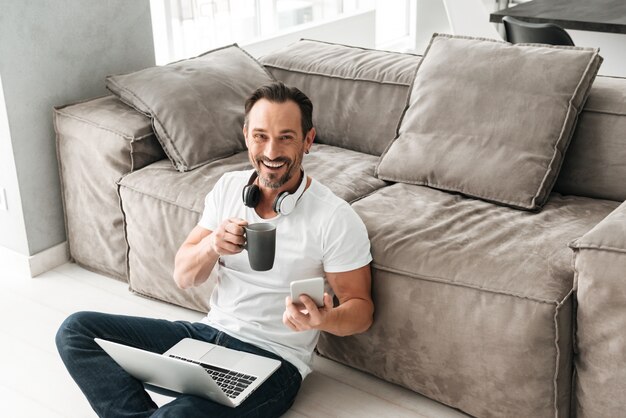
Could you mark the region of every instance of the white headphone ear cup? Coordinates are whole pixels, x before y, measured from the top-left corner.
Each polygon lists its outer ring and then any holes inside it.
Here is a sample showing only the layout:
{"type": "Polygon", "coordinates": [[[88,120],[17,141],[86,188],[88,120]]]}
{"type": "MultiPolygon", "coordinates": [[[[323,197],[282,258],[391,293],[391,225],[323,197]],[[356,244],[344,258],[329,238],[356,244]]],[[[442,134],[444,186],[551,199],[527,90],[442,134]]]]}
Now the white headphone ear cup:
{"type": "Polygon", "coordinates": [[[289,215],[294,209],[298,200],[292,195],[288,193],[283,193],[276,199],[275,206],[275,212],[279,213],[282,215],[289,215]]]}
{"type": "Polygon", "coordinates": [[[307,177],[305,172],[303,168],[301,168],[302,178],[299,186],[295,193],[291,194],[285,191],[277,196],[273,204],[273,210],[277,213],[283,215],[288,215],[294,210],[297,203],[300,198],[304,192],[306,188],[307,182],[307,177]]]}
{"type": "Polygon", "coordinates": [[[273,205],[273,209],[276,213],[283,214],[281,210],[281,208],[282,202],[285,197],[289,195],[289,193],[287,192],[281,192],[276,198],[273,205]]]}

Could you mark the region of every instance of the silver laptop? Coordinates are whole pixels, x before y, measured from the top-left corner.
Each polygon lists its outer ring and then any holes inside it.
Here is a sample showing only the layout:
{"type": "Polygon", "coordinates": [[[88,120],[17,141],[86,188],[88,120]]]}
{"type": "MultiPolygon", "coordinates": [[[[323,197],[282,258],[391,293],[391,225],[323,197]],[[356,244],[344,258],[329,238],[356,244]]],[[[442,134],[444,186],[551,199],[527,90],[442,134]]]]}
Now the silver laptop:
{"type": "Polygon", "coordinates": [[[96,342],[125,370],[134,377],[147,384],[181,393],[200,396],[231,407],[237,407],[274,372],[280,367],[281,361],[223,347],[213,344],[188,338],[183,339],[163,354],[159,354],[101,339],[95,338],[96,342]]]}

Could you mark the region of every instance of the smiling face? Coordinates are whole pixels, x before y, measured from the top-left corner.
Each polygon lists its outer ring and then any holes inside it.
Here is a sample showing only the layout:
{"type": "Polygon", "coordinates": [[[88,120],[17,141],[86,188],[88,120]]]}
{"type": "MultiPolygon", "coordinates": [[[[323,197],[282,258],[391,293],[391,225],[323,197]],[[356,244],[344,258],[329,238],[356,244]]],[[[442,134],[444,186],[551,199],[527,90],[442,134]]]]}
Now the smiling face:
{"type": "Polygon", "coordinates": [[[290,190],[299,184],[299,172],[304,152],[311,147],[316,132],[312,128],[305,136],[302,131],[300,109],[295,102],[289,100],[279,103],[260,98],[250,110],[244,132],[250,161],[258,175],[260,186],[274,190],[290,190]]]}

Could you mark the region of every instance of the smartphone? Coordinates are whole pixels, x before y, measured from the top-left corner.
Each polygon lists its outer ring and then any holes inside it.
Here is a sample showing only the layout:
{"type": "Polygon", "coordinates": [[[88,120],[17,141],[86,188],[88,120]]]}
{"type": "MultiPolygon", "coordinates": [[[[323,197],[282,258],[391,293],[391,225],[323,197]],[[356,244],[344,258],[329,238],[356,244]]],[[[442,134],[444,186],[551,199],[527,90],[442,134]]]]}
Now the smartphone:
{"type": "Polygon", "coordinates": [[[294,303],[299,304],[299,296],[303,294],[308,296],[316,303],[317,307],[323,307],[324,305],[323,299],[324,291],[324,280],[321,276],[316,278],[306,279],[294,281],[290,283],[291,298],[294,303]]]}

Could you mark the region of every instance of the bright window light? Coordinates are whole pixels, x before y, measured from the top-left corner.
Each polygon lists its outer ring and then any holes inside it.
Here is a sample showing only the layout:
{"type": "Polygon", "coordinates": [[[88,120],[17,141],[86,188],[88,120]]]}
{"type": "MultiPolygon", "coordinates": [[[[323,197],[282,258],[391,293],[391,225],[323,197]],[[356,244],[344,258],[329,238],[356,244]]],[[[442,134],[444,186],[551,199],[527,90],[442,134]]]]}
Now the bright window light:
{"type": "Polygon", "coordinates": [[[322,22],[347,14],[374,9],[377,0],[151,0],[152,21],[155,45],[155,59],[159,65],[185,58],[191,57],[221,46],[236,43],[243,45],[278,35],[283,31],[296,29],[300,25],[322,22]]]}

